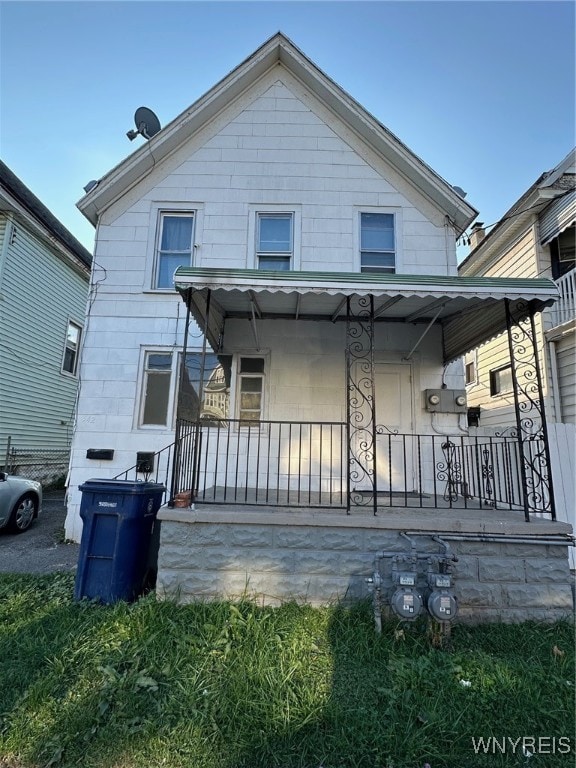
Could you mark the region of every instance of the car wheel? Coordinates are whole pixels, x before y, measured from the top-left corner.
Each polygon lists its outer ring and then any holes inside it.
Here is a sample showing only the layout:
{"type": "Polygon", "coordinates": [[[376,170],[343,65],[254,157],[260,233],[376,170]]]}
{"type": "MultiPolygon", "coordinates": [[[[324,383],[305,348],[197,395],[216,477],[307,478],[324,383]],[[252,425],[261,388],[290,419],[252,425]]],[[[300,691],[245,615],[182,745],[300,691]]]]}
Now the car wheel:
{"type": "Polygon", "coordinates": [[[32,523],[37,513],[37,501],[33,495],[27,494],[20,498],[16,503],[13,508],[8,525],[9,530],[15,533],[21,533],[27,530],[32,523]]]}

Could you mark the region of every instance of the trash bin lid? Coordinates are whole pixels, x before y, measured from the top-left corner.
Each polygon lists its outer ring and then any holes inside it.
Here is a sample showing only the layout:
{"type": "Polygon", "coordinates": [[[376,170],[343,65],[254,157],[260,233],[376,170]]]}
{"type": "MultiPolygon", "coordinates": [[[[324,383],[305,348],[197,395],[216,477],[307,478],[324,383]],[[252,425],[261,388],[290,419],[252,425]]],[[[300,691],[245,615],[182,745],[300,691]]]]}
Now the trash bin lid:
{"type": "Polygon", "coordinates": [[[78,487],[80,491],[100,491],[108,493],[121,493],[124,495],[135,495],[155,493],[163,493],[167,488],[161,483],[156,483],[147,481],[129,480],[124,480],[104,478],[91,478],[78,487]]]}

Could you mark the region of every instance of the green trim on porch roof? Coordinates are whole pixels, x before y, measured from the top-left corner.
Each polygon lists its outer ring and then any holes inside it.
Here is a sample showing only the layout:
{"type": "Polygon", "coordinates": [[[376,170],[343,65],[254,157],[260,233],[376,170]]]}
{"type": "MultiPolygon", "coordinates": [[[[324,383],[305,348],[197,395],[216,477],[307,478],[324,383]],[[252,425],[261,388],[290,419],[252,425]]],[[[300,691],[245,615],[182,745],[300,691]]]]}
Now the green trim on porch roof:
{"type": "MultiPolygon", "coordinates": [[[[443,286],[455,288],[486,288],[509,289],[515,292],[526,290],[547,290],[556,295],[559,289],[550,278],[517,278],[474,276],[468,277],[437,275],[405,274],[388,273],[380,275],[376,273],[300,271],[281,271],[250,269],[237,269],[179,266],[175,272],[174,281],[177,289],[179,279],[194,278],[215,279],[232,282],[242,279],[250,279],[256,282],[271,281],[281,284],[292,283],[313,283],[372,284],[383,289],[397,285],[420,287],[427,286],[438,288],[443,286]]],[[[183,289],[190,286],[182,284],[183,289]]]]}

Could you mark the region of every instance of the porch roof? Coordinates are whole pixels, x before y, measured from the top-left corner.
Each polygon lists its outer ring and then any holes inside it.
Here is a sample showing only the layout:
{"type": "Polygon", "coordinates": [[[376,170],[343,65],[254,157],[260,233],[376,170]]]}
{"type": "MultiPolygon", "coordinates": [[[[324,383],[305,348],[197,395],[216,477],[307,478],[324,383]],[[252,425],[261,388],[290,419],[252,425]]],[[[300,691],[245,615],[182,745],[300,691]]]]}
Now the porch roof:
{"type": "Polygon", "coordinates": [[[375,299],[374,316],[376,322],[439,323],[443,330],[444,361],[449,362],[506,330],[505,299],[509,299],[514,316],[540,311],[558,298],[558,289],[554,282],[546,278],[530,279],[483,277],[297,271],[278,271],[190,267],[178,267],[174,277],[175,287],[186,303],[189,295],[191,313],[202,327],[205,321],[207,291],[211,293],[208,341],[216,349],[226,319],[293,319],[337,322],[346,318],[346,297],[372,295],[375,299]]]}

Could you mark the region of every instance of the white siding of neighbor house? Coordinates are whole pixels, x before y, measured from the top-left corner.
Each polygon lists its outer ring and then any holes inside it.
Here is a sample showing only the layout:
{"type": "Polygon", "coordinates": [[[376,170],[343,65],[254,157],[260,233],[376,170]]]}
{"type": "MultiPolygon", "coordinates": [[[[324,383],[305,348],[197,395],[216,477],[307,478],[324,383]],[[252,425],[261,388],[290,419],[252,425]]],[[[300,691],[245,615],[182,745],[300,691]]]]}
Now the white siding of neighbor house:
{"type": "MultiPolygon", "coordinates": [[[[490,392],[490,371],[507,365],[510,361],[508,334],[503,334],[478,348],[476,353],[477,365],[477,374],[476,383],[467,386],[467,406],[481,406],[480,427],[497,428],[516,426],[513,392],[491,397],[490,392]]],[[[488,277],[532,278],[538,276],[539,269],[536,257],[535,230],[531,227],[515,240],[515,243],[482,274],[488,277]]],[[[535,319],[536,335],[539,350],[543,350],[544,340],[542,329],[542,315],[537,315],[535,319]]],[[[548,384],[549,376],[543,378],[543,383],[547,413],[551,413],[551,392],[548,384]]]]}
{"type": "Polygon", "coordinates": [[[65,264],[55,251],[47,246],[18,223],[9,223],[9,241],[4,242],[0,303],[0,396],[2,406],[0,416],[0,451],[4,449],[8,436],[16,448],[67,448],[72,436],[73,416],[78,379],[60,372],[69,319],[83,326],[88,286],[87,279],[65,264]]]}
{"type": "MultiPolygon", "coordinates": [[[[301,270],[360,271],[356,224],[360,210],[383,210],[397,213],[397,272],[417,274],[457,274],[454,235],[439,211],[360,140],[340,120],[281,68],[276,68],[172,156],[157,167],[102,215],[97,232],[93,283],[99,285],[86,330],[86,352],[81,369],[82,383],[73,449],[67,536],[78,538],[79,484],[89,477],[111,477],[135,464],[137,451],[157,451],[173,441],[173,428],[138,428],[143,349],[156,348],[176,351],[182,348],[185,312],[181,299],[174,293],[151,289],[158,210],[197,210],[194,266],[250,269],[255,266],[250,220],[258,210],[294,211],[300,224],[300,247],[294,264],[301,270]],[[86,460],[86,448],[114,448],[113,462],[86,460]]],[[[271,368],[269,418],[341,420],[344,401],[344,345],[341,324],[273,322],[259,325],[260,345],[269,349],[274,364],[271,368]]],[[[423,329],[393,327],[386,338],[390,348],[407,353],[423,329]]],[[[437,339],[437,357],[422,368],[422,387],[441,386],[440,343],[437,339]]],[[[225,352],[234,347],[256,352],[249,329],[239,339],[225,334],[225,352]]],[[[189,347],[202,343],[197,329],[192,329],[189,347]]]]}

